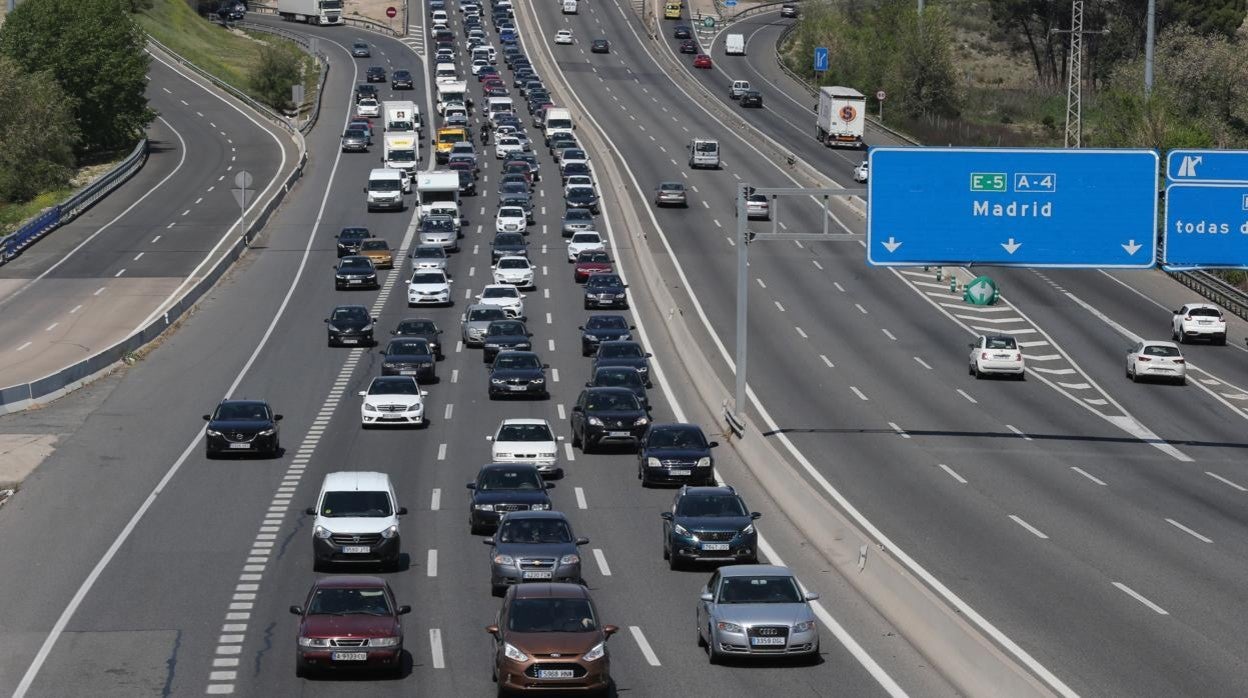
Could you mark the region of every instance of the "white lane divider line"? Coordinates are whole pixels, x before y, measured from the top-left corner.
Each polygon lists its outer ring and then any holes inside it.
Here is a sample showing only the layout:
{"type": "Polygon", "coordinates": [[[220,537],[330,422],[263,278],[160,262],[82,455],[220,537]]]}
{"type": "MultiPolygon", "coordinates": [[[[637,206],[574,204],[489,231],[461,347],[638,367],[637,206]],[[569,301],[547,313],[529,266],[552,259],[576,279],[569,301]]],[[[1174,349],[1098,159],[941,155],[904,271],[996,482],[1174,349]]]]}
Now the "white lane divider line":
{"type": "Polygon", "coordinates": [[[1132,597],[1137,601],[1160,615],[1169,615],[1167,611],[1124,584],[1117,582],[1111,583],[1121,591],[1132,597]]]}
{"type": "Polygon", "coordinates": [[[1216,480],[1217,480],[1241,492],[1248,492],[1248,488],[1245,487],[1212,472],[1206,470],[1205,474],[1216,480]]]}
{"type": "Polygon", "coordinates": [[[1013,425],[1008,424],[1004,426],[1008,429],[1021,437],[1027,441],[1032,441],[1032,438],[1013,425]]]}
{"type": "Polygon", "coordinates": [[[932,370],[932,366],[925,362],[922,358],[916,356],[912,358],[917,362],[917,363],[923,367],[928,370],[932,370]]]}
{"type": "Polygon", "coordinates": [[[978,402],[977,400],[963,390],[961,389],[957,389],[957,392],[968,401],[973,404],[977,404],[978,402]]]}
{"type": "Polygon", "coordinates": [[[50,331],[56,328],[59,324],[59,322],[55,322],[45,328],[45,332],[50,331]]]}
{"type": "Polygon", "coordinates": [[[868,312],[861,304],[857,303],[854,303],[855,307],[859,310],[861,314],[868,314],[868,312]]]}
{"type": "Polygon", "coordinates": [[[760,278],[756,278],[756,281],[761,288],[767,288],[765,282],[760,278]]]}
{"type": "Polygon", "coordinates": [[[437,549],[429,549],[427,556],[427,562],[426,564],[428,577],[437,577],[438,553],[437,549]]]}
{"type": "Polygon", "coordinates": [[[600,571],[603,576],[611,576],[611,572],[606,560],[605,556],[602,550],[598,548],[594,548],[592,552],[600,571]]]}
{"type": "Polygon", "coordinates": [[[891,341],[897,341],[897,338],[887,329],[882,327],[882,331],[891,341]]]}
{"type": "Polygon", "coordinates": [[[438,511],[440,508],[441,492],[441,488],[434,488],[431,494],[430,507],[431,511],[438,511]]]}
{"type": "Polygon", "coordinates": [[[126,272],[126,268],[123,268],[114,275],[114,278],[120,277],[122,275],[126,272]]]}
{"type": "Polygon", "coordinates": [[[783,305],[778,301],[774,301],[774,303],[777,308],[780,312],[785,312],[785,309],[783,305]]]}
{"type": "Polygon", "coordinates": [[[812,263],[817,269],[822,270],[823,270],[823,266],[819,263],[819,261],[811,259],[812,263]]]}
{"type": "Polygon", "coordinates": [[[1071,466],[1071,469],[1094,483],[1101,486],[1107,486],[1107,483],[1100,479],[1094,476],[1077,466],[1071,466]]]}
{"type": "Polygon", "coordinates": [[[807,333],[799,326],[795,326],[796,332],[804,339],[808,339],[807,333]]]}
{"type": "Polygon", "coordinates": [[[31,346],[32,342],[28,341],[27,341],[17,348],[16,351],[22,351],[30,346],[31,346]]]}
{"type": "Polygon", "coordinates": [[[583,488],[578,486],[574,488],[575,496],[578,508],[584,510],[588,508],[585,494],[583,488]]]}
{"type": "Polygon", "coordinates": [[[435,669],[444,669],[446,665],[443,650],[441,632],[439,628],[431,628],[429,632],[430,639],[432,664],[435,669]]]}
{"type": "Polygon", "coordinates": [[[1014,514],[1010,514],[1009,518],[1017,524],[1039,538],[1044,539],[1048,539],[1049,537],[1041,531],[1014,514]]]}
{"type": "Polygon", "coordinates": [[[1073,368],[1066,368],[1054,369],[1042,367],[1031,367],[1031,370],[1041,373],[1052,375],[1069,375],[1077,373],[1073,368]]]}
{"type": "Polygon", "coordinates": [[[896,433],[904,439],[909,439],[912,437],[907,433],[897,424],[893,422],[888,422],[889,425],[894,431],[896,433]]]}
{"type": "Polygon", "coordinates": [[[1178,522],[1173,519],[1165,518],[1166,522],[1197,539],[1205,543],[1213,543],[1212,539],[1209,538],[1178,522]]]}
{"type": "Polygon", "coordinates": [[[575,453],[573,448],[570,442],[564,442],[565,452],[565,456],[568,461],[575,461],[575,453]]]}
{"type": "Polygon", "coordinates": [[[453,413],[453,403],[448,403],[445,408],[444,413],[444,419],[449,421],[452,417],[453,413]]]}
{"type": "Polygon", "coordinates": [[[458,383],[458,377],[459,373],[458,369],[453,369],[451,375],[451,383],[458,383]]]}
{"type": "Polygon", "coordinates": [[[954,479],[961,484],[967,484],[967,480],[948,466],[944,464],[938,464],[938,466],[954,479]]]}
{"type": "Polygon", "coordinates": [[[447,451],[447,443],[441,443],[438,447],[437,456],[437,460],[442,461],[446,459],[447,451]]]}
{"type": "Polygon", "coordinates": [[[833,368],[835,367],[832,361],[825,355],[821,354],[820,357],[825,364],[828,368],[833,368]]]}
{"type": "Polygon", "coordinates": [[[844,293],[847,291],[841,285],[839,282],[834,281],[833,284],[835,288],[842,293],[844,293]]]}
{"type": "Polygon", "coordinates": [[[552,382],[560,382],[559,374],[559,370],[556,368],[552,368],[552,382]]]}
{"type": "Polygon", "coordinates": [[[140,252],[131,260],[133,261],[137,261],[145,254],[144,252],[140,252]]]}
{"type": "Polygon", "coordinates": [[[630,632],[646,660],[649,665],[654,666],[661,666],[660,661],[642,632],[640,626],[629,626],[630,632]]]}
{"type": "Polygon", "coordinates": [[[850,386],[851,391],[860,399],[864,401],[870,400],[860,389],[855,386],[850,386]]]}
{"type": "Polygon", "coordinates": [[[81,303],[69,311],[69,314],[74,314],[78,312],[82,307],[81,303]]]}
{"type": "Polygon", "coordinates": [[[557,409],[558,418],[561,422],[566,419],[566,412],[565,407],[561,402],[556,405],[557,409]]]}

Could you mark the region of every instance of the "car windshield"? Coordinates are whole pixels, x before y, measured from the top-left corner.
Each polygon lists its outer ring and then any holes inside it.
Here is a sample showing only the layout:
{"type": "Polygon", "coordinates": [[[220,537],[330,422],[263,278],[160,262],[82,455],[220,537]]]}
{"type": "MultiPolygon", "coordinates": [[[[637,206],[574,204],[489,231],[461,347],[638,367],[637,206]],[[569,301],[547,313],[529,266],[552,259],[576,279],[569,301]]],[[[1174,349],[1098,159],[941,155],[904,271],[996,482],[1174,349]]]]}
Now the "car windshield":
{"type": "Polygon", "coordinates": [[[505,314],[503,310],[491,307],[489,308],[477,308],[469,311],[467,319],[470,322],[482,322],[491,321],[504,318],[505,314]]]}
{"type": "Polygon", "coordinates": [[[423,232],[451,232],[455,230],[455,226],[453,218],[449,217],[440,217],[434,218],[430,217],[426,217],[422,224],[423,232]]]}
{"type": "Polygon", "coordinates": [[[393,615],[390,604],[384,589],[373,587],[364,588],[319,588],[313,596],[306,611],[307,615],[351,615],[360,614],[364,615],[387,616],[393,615]]]}
{"type": "Polygon", "coordinates": [[[510,193],[505,193],[500,202],[506,206],[522,208],[524,210],[531,206],[526,192],[514,192],[510,193]]]}
{"type": "Polygon", "coordinates": [[[436,333],[438,329],[435,322],[428,320],[407,320],[401,322],[398,326],[396,331],[400,334],[431,334],[436,333]]]}
{"type": "Polygon", "coordinates": [[[418,395],[420,391],[415,378],[408,376],[391,376],[374,378],[367,392],[370,395],[418,395]]]}
{"type": "Polygon", "coordinates": [[[569,189],[568,191],[567,198],[571,200],[589,200],[594,198],[593,188],[577,186],[569,189]]]}
{"type": "Polygon", "coordinates": [[[442,247],[432,247],[418,246],[413,253],[413,257],[418,258],[434,258],[441,259],[446,257],[445,252],[442,247]]]}
{"type": "Polygon", "coordinates": [[[688,517],[738,517],[747,515],[746,509],[739,496],[716,494],[712,495],[688,495],[680,498],[676,511],[677,516],[688,517]]]}
{"type": "Polygon", "coordinates": [[[504,258],[499,261],[498,266],[499,269],[517,269],[526,270],[531,267],[526,259],[518,258],[504,258]]]}
{"type": "Polygon", "coordinates": [[[523,246],[525,240],[523,234],[513,233],[496,234],[495,241],[495,246],[523,246]]]}
{"type": "Polygon", "coordinates": [[[548,425],[541,423],[535,424],[506,424],[501,427],[496,438],[496,442],[549,442],[555,440],[548,425]]]}
{"type": "Polygon", "coordinates": [[[672,448],[701,449],[706,447],[706,441],[700,429],[687,427],[653,428],[647,441],[647,446],[653,448],[672,448]]]}
{"type": "Polygon", "coordinates": [[[804,600],[793,576],[727,576],[721,583],[718,602],[724,604],[799,603],[804,600]]]}
{"type": "Polygon", "coordinates": [[[326,492],[321,503],[320,515],[326,517],[390,517],[393,513],[388,492],[384,491],[356,491],[334,491],[326,492]]]}
{"type": "Polygon", "coordinates": [[[387,348],[387,354],[408,355],[422,355],[431,353],[427,341],[422,339],[411,339],[407,340],[395,340],[390,342],[387,348]]]}
{"type": "Polygon", "coordinates": [[[515,288],[511,287],[488,287],[483,290],[482,298],[519,298],[519,293],[515,288]]]}
{"type": "Polygon", "coordinates": [[[600,251],[587,251],[579,254],[577,261],[580,263],[610,263],[610,259],[606,252],[600,251]]]}
{"type": "Polygon", "coordinates": [[[548,544],[563,543],[570,543],[572,539],[567,525],[564,521],[557,519],[519,519],[504,522],[500,529],[499,536],[499,542],[506,543],[548,544]]]}
{"type": "Polygon", "coordinates": [[[637,388],[645,386],[638,371],[632,368],[612,368],[610,369],[603,369],[596,372],[594,382],[596,386],[637,388]]]}
{"type": "Polygon", "coordinates": [[[644,355],[639,345],[631,343],[608,344],[604,343],[600,349],[600,355],[604,358],[642,358],[644,355]]]}
{"type": "Polygon", "coordinates": [[[346,257],[340,260],[340,270],[366,270],[371,269],[371,263],[367,259],[346,257]]]}
{"type": "Polygon", "coordinates": [[[683,191],[684,189],[683,184],[675,182],[665,182],[660,184],[660,189],[666,191],[683,191]]]}
{"type": "Polygon", "coordinates": [[[630,392],[594,392],[589,395],[587,401],[587,408],[591,410],[611,410],[634,411],[640,409],[636,396],[630,392]]]}
{"type": "Polygon", "coordinates": [[[579,233],[575,233],[571,239],[571,242],[575,244],[594,244],[601,243],[601,237],[596,233],[591,234],[579,233]]]}
{"type": "Polygon", "coordinates": [[[401,187],[399,179],[373,179],[369,181],[369,188],[373,191],[398,191],[401,187]]]}
{"type": "Polygon", "coordinates": [[[501,353],[496,359],[494,365],[495,369],[517,370],[528,369],[537,369],[541,368],[541,364],[536,356],[529,354],[521,354],[501,353]]]}
{"type": "Polygon", "coordinates": [[[367,134],[364,130],[360,129],[348,129],[345,133],[345,137],[350,138],[366,138],[367,134]]]}
{"type": "Polygon", "coordinates": [[[495,321],[488,326],[487,336],[499,336],[524,335],[527,331],[523,323],[512,321],[495,321]]]}
{"type": "Polygon", "coordinates": [[[222,421],[251,420],[267,420],[269,416],[267,407],[259,403],[236,403],[232,404],[223,404],[218,406],[214,419],[222,421]]]}
{"type": "Polygon", "coordinates": [[[568,209],[564,217],[569,221],[592,221],[592,214],[588,209],[578,208],[568,209]]]}
{"type": "Polygon", "coordinates": [[[514,632],[525,633],[562,632],[568,633],[597,631],[597,625],[592,606],[588,600],[583,598],[525,598],[513,600],[508,617],[508,629],[514,632]]]}
{"type": "Polygon", "coordinates": [[[409,71],[405,70],[397,70],[394,74],[394,78],[399,79],[410,79],[411,77],[409,71]]]}
{"type": "Polygon", "coordinates": [[[386,240],[377,239],[371,239],[362,241],[360,250],[389,250],[386,240]]]}
{"type": "Polygon", "coordinates": [[[362,308],[339,308],[334,311],[330,319],[335,322],[346,321],[364,322],[368,319],[367,312],[362,308]]]}
{"type": "Polygon", "coordinates": [[[621,286],[623,283],[618,275],[612,274],[598,273],[590,276],[587,281],[586,287],[606,287],[621,286]]]}
{"type": "Polygon", "coordinates": [[[586,327],[588,329],[613,329],[624,330],[628,329],[627,321],[623,316],[615,315],[596,315],[590,317],[586,327]]]}
{"type": "Polygon", "coordinates": [[[441,273],[431,272],[418,272],[412,275],[411,284],[440,284],[445,283],[445,278],[441,273]]]}
{"type": "Polygon", "coordinates": [[[1161,345],[1146,345],[1143,349],[1142,353],[1149,356],[1170,357],[1180,357],[1180,352],[1176,347],[1161,345]]]}
{"type": "Polygon", "coordinates": [[[483,491],[512,490],[544,490],[545,488],[540,476],[535,468],[531,466],[525,467],[503,467],[486,469],[479,476],[476,489],[483,491]]]}
{"type": "Polygon", "coordinates": [[[501,183],[500,189],[500,193],[505,194],[523,194],[527,193],[528,189],[527,183],[523,181],[506,181],[501,183]]]}
{"type": "Polygon", "coordinates": [[[987,337],[985,343],[986,348],[990,349],[1011,350],[1016,349],[1016,342],[1013,337],[1003,336],[997,337],[987,337]]]}
{"type": "Polygon", "coordinates": [[[341,231],[338,238],[342,241],[355,241],[370,237],[370,234],[368,230],[363,228],[346,228],[341,231]]]}

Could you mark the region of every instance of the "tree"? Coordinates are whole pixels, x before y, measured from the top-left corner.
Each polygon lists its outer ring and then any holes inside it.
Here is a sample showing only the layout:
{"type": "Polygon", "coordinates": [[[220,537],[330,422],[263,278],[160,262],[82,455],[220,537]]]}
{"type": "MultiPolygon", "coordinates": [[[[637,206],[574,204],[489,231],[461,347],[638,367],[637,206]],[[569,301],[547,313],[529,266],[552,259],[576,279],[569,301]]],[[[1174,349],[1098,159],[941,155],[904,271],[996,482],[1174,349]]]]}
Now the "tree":
{"type": "Polygon", "coordinates": [[[947,17],[942,8],[934,7],[926,10],[921,17],[914,10],[903,13],[898,31],[899,49],[897,69],[902,107],[910,117],[955,114],[959,100],[956,75],[951,55],[952,38],[947,17]]]}
{"type": "Polygon", "coordinates": [[[75,163],[73,149],[79,138],[69,101],[49,74],[27,74],[15,61],[0,55],[0,201],[16,202],[27,201],[42,192],[64,186],[73,174],[75,163]]]}
{"type": "Polygon", "coordinates": [[[28,72],[47,71],[68,97],[78,129],[82,136],[78,146],[79,153],[107,152],[131,146],[154,117],[154,112],[148,108],[145,92],[149,58],[144,52],[145,34],[130,15],[125,0],[23,0],[0,27],[0,53],[14,60],[28,72]]]}
{"type": "Polygon", "coordinates": [[[1031,60],[1040,84],[1051,85],[1059,84],[1065,72],[1066,41],[1063,35],[1052,34],[1053,30],[1069,28],[1071,11],[1069,2],[1056,2],[1052,0],[989,0],[990,15],[1013,48],[1018,51],[1025,51],[1031,60]]]}
{"type": "Polygon", "coordinates": [[[299,56],[271,45],[266,45],[260,48],[259,60],[252,70],[250,80],[253,87],[266,103],[278,109],[286,109],[290,104],[291,87],[301,81],[301,64],[299,56]]]}

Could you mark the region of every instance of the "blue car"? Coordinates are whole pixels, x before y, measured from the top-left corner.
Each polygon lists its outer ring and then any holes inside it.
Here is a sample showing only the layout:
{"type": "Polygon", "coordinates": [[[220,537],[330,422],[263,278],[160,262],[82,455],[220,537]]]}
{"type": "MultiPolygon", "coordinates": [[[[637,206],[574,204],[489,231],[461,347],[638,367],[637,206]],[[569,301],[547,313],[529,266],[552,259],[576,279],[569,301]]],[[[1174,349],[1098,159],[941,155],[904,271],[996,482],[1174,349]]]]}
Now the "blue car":
{"type": "Polygon", "coordinates": [[[518,40],[518,36],[514,31],[508,30],[504,30],[499,34],[500,42],[505,45],[512,45],[516,44],[518,40]]]}

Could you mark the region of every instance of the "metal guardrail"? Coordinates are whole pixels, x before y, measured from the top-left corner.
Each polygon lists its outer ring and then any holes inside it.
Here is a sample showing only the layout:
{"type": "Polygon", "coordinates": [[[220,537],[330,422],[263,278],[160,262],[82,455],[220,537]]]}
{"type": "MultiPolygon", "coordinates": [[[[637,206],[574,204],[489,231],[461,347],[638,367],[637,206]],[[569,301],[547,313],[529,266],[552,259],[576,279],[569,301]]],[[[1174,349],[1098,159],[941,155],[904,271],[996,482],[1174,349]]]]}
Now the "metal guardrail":
{"type": "MultiPolygon", "coordinates": [[[[406,28],[395,30],[385,24],[373,20],[363,19],[341,15],[344,24],[367,29],[392,36],[399,37],[406,35],[406,28]]],[[[251,3],[248,8],[248,12],[257,12],[263,14],[278,15],[277,8],[271,5],[255,3],[251,3]]]]}
{"type": "Polygon", "coordinates": [[[95,203],[126,181],[146,163],[148,141],[143,137],[129,155],[102,177],[73,195],[65,201],[50,208],[9,235],[0,238],[0,266],[18,256],[27,248],[57,228],[71,221],[95,203]]]}

